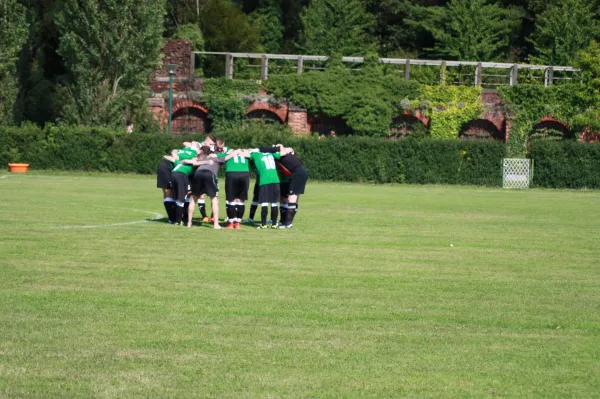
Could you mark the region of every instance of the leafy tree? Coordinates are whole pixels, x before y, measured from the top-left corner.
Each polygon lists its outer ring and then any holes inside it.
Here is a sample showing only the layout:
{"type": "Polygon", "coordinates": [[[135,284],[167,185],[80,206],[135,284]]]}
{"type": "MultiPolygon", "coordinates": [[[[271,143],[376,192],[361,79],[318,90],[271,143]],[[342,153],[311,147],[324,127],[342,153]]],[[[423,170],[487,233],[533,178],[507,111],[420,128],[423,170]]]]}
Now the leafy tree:
{"type": "Polygon", "coordinates": [[[28,24],[26,20],[26,9],[15,0],[0,0],[0,107],[0,124],[9,124],[14,122],[14,107],[18,93],[18,86],[16,72],[16,64],[20,53],[27,39],[28,24]]]}
{"type": "Polygon", "coordinates": [[[59,49],[59,53],[63,58],[69,73],[69,84],[62,87],[62,91],[65,101],[63,116],[67,122],[79,124],[114,125],[122,125],[125,118],[143,121],[147,113],[147,105],[149,73],[159,65],[165,4],[163,0],[62,0],[55,19],[61,35],[59,49]]]}
{"type": "Polygon", "coordinates": [[[278,1],[268,0],[263,0],[262,5],[249,15],[249,19],[251,24],[257,31],[259,35],[260,41],[264,51],[270,53],[279,53],[282,40],[284,28],[281,21],[281,9],[278,1]]]}
{"type": "Polygon", "coordinates": [[[201,11],[200,18],[200,24],[205,40],[206,51],[247,52],[256,51],[259,47],[259,40],[257,32],[248,22],[248,18],[243,12],[240,6],[235,5],[227,0],[209,0],[201,11]]]}
{"type": "Polygon", "coordinates": [[[548,7],[537,19],[535,31],[531,38],[531,42],[534,46],[535,52],[531,59],[535,63],[558,65],[569,65],[574,62],[577,52],[587,47],[593,39],[600,35],[600,30],[597,12],[597,2],[586,0],[563,0],[548,7]]]}
{"type": "Polygon", "coordinates": [[[452,0],[444,7],[436,7],[410,6],[411,15],[403,20],[415,29],[423,29],[430,33],[435,41],[434,47],[427,50],[433,55],[445,58],[474,61],[480,60],[485,61],[505,58],[508,52],[511,34],[515,33],[522,18],[522,11],[514,8],[503,8],[493,0],[452,0]]]}
{"type": "Polygon", "coordinates": [[[375,40],[372,34],[375,26],[375,18],[367,12],[364,0],[313,0],[303,12],[301,16],[303,31],[299,47],[301,51],[308,54],[329,55],[337,53],[347,56],[356,55],[362,55],[375,50],[375,40]]]}

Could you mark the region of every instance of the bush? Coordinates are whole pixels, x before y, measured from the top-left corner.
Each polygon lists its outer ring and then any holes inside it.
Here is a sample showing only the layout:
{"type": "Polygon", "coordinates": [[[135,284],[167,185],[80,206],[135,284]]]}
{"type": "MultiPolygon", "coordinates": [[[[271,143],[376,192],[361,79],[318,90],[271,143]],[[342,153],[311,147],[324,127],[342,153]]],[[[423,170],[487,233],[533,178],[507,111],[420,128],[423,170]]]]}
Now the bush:
{"type": "Polygon", "coordinates": [[[559,188],[600,188],[600,147],[600,143],[582,143],[571,141],[553,141],[540,140],[531,142],[530,146],[529,157],[534,160],[534,168],[533,185],[538,187],[559,188]]]}
{"type": "MultiPolygon", "coordinates": [[[[498,186],[501,180],[500,163],[504,155],[504,144],[497,142],[420,139],[412,138],[396,141],[365,137],[347,137],[320,139],[313,137],[293,137],[287,127],[260,123],[247,123],[244,129],[223,130],[219,134],[231,148],[250,148],[268,146],[281,142],[296,149],[309,171],[311,179],[349,182],[470,184],[498,186]]],[[[0,143],[4,150],[0,155],[0,160],[5,165],[10,161],[9,157],[18,154],[21,161],[31,163],[31,169],[90,170],[153,174],[162,156],[174,148],[180,147],[183,141],[204,139],[205,135],[173,136],[162,134],[116,134],[109,129],[89,127],[47,126],[44,130],[32,125],[21,127],[0,127],[0,143]]]]}

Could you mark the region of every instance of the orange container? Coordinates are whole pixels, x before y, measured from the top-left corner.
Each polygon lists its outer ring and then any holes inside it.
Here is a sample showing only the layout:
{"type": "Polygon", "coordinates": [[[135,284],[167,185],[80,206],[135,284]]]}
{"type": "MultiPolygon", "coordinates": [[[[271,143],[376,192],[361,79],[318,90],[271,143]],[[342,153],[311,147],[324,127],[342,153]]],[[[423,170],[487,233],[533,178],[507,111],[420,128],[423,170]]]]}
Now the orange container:
{"type": "Polygon", "coordinates": [[[15,163],[9,163],[8,165],[12,173],[25,173],[27,172],[30,165],[31,164],[15,163]]]}

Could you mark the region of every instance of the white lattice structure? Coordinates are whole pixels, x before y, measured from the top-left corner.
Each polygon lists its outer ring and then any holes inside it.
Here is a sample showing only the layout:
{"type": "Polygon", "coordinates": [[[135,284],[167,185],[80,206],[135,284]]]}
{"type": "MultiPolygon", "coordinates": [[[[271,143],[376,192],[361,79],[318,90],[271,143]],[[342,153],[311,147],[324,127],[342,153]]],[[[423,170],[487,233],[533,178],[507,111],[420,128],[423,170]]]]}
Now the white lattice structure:
{"type": "Polygon", "coordinates": [[[529,188],[531,180],[533,176],[533,161],[529,159],[513,158],[503,159],[503,188],[518,189],[524,189],[529,188]]]}

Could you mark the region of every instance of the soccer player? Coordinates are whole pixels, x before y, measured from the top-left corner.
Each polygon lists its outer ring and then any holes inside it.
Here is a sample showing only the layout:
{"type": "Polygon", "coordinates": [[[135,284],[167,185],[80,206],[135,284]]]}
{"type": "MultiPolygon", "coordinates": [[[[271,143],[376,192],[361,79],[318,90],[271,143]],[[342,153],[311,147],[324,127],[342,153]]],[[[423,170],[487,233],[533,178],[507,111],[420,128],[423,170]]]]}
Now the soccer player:
{"type": "Polygon", "coordinates": [[[280,196],[280,183],[276,168],[275,159],[280,159],[281,155],[279,152],[272,153],[254,152],[245,151],[243,155],[251,158],[257,168],[258,174],[260,180],[259,185],[259,193],[258,200],[261,204],[261,225],[257,228],[262,229],[268,228],[267,223],[268,209],[271,205],[271,228],[277,228],[278,207],[278,203],[280,196]]]}
{"type": "Polygon", "coordinates": [[[261,152],[270,153],[280,152],[281,156],[278,165],[289,178],[289,191],[287,192],[288,204],[287,215],[282,228],[291,228],[298,206],[299,195],[304,194],[308,176],[307,171],[297,156],[292,148],[285,148],[282,144],[278,144],[274,147],[267,147],[259,149],[261,152]]]}
{"type": "Polygon", "coordinates": [[[228,147],[222,147],[228,152],[224,153],[217,153],[217,157],[222,158],[229,157],[225,164],[226,170],[226,200],[227,220],[228,222],[227,229],[239,229],[243,215],[245,211],[245,202],[248,198],[249,178],[250,180],[249,167],[249,161],[242,155],[243,151],[233,151],[226,148],[228,147]]]}
{"type": "Polygon", "coordinates": [[[219,191],[217,177],[218,170],[221,164],[229,160],[231,157],[227,157],[218,158],[213,154],[208,154],[211,150],[207,147],[203,147],[202,152],[196,159],[183,161],[188,165],[198,166],[193,177],[191,187],[191,194],[192,198],[190,202],[190,206],[188,212],[188,227],[192,227],[192,218],[195,208],[195,204],[199,197],[203,195],[208,195],[211,199],[212,208],[214,217],[213,222],[214,229],[221,229],[218,219],[219,206],[218,193],[219,191]]]}
{"type": "Polygon", "coordinates": [[[192,147],[181,149],[175,155],[177,159],[176,160],[175,165],[171,172],[173,190],[176,202],[174,224],[179,225],[181,224],[184,214],[185,201],[190,188],[189,178],[193,172],[193,167],[184,161],[195,158],[201,150],[195,143],[192,147]]]}
{"type": "Polygon", "coordinates": [[[157,168],[157,188],[161,188],[163,193],[163,202],[168,218],[169,223],[175,223],[175,211],[176,203],[173,197],[172,180],[171,171],[173,170],[176,159],[177,150],[172,150],[170,155],[164,157],[157,168]]]}
{"type": "MultiPolygon", "coordinates": [[[[208,146],[212,152],[223,152],[224,147],[224,143],[223,139],[218,139],[216,138],[210,133],[202,144],[202,146],[208,146]]],[[[205,199],[206,195],[202,194],[199,198],[197,203],[198,203],[199,210],[202,217],[202,222],[208,222],[209,220],[207,216],[206,209],[205,199]]],[[[214,210],[212,210],[210,222],[214,222],[214,210]]]]}

